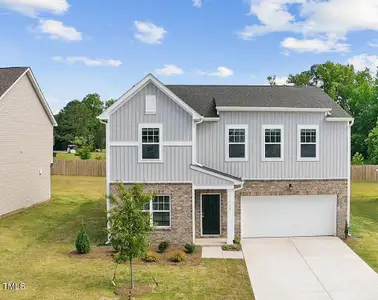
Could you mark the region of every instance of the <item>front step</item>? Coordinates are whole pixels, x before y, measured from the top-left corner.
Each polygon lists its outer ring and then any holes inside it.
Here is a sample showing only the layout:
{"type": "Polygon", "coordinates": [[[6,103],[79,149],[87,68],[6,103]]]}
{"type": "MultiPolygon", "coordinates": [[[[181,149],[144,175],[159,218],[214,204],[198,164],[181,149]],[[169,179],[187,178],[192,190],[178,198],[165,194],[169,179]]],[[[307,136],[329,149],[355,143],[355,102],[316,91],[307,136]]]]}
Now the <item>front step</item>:
{"type": "Polygon", "coordinates": [[[225,238],[198,238],[195,240],[195,244],[199,246],[221,246],[226,244],[227,243],[227,239],[225,238]]]}

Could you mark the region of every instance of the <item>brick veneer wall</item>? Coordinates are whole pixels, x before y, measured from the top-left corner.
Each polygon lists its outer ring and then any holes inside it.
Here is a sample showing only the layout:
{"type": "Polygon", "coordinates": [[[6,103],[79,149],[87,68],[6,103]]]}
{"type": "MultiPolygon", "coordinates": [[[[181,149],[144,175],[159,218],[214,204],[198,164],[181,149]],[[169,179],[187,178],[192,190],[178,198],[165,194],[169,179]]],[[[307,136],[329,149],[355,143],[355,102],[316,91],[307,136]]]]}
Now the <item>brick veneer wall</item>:
{"type": "MultiPolygon", "coordinates": [[[[153,193],[157,195],[169,195],[171,200],[171,229],[156,229],[152,232],[151,239],[151,243],[156,244],[165,240],[169,241],[172,244],[177,244],[181,245],[192,242],[192,184],[172,184],[144,184],[144,191],[148,193],[153,193]]],[[[111,184],[111,192],[115,193],[115,184],[111,184]]],[[[124,184],[128,187],[132,186],[132,184],[124,184]]]]}
{"type": "Polygon", "coordinates": [[[345,223],[347,219],[347,179],[343,180],[285,180],[245,181],[243,189],[236,192],[235,200],[236,204],[235,213],[235,236],[240,238],[240,230],[241,226],[240,222],[241,214],[241,196],[263,196],[286,195],[328,195],[337,194],[337,237],[344,238],[345,223]],[[289,190],[289,184],[292,183],[292,190],[289,190]]]}
{"type": "MultiPolygon", "coordinates": [[[[221,218],[221,237],[227,237],[227,190],[196,190],[195,193],[195,232],[196,238],[201,238],[201,203],[200,198],[201,198],[200,194],[220,194],[221,218]]],[[[220,237],[218,236],[213,236],[216,237],[220,237]]]]}

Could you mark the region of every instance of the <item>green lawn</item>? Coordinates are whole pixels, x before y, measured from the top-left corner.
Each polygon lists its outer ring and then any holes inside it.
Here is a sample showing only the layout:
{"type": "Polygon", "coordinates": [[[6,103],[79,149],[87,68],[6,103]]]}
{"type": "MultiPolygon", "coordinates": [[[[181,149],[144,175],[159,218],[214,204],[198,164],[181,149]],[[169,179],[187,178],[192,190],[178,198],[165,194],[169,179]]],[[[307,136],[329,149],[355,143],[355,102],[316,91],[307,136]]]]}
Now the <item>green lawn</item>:
{"type": "Polygon", "coordinates": [[[350,247],[362,258],[376,271],[378,272],[378,182],[374,181],[361,181],[359,182],[352,182],[351,191],[351,235],[357,238],[352,239],[347,242],[350,247]]]}
{"type": "MultiPolygon", "coordinates": [[[[80,160],[80,157],[70,153],[62,152],[58,152],[56,158],[56,159],[61,160],[80,160]]],[[[102,160],[105,160],[106,156],[106,153],[104,152],[92,152],[91,155],[91,160],[95,160],[97,156],[98,157],[101,157],[102,160]]]]}
{"type": "MultiPolygon", "coordinates": [[[[0,282],[25,282],[25,290],[19,291],[5,291],[0,286],[0,299],[62,299],[66,300],[73,299],[89,300],[98,299],[102,296],[109,297],[114,297],[113,290],[110,280],[114,269],[114,264],[106,260],[69,258],[68,253],[74,249],[74,241],[83,219],[94,244],[104,241],[105,213],[104,197],[105,191],[105,178],[97,177],[83,177],[53,176],[52,180],[53,194],[51,201],[42,205],[28,209],[21,213],[0,219],[0,282]]],[[[200,266],[163,266],[149,265],[149,270],[160,283],[159,289],[141,299],[253,299],[249,280],[244,261],[240,260],[203,260],[200,266]]],[[[143,283],[154,283],[144,265],[136,265],[135,270],[136,281],[143,283]]],[[[128,277],[128,269],[126,265],[122,265],[119,271],[122,281],[126,282],[128,277]]]]}

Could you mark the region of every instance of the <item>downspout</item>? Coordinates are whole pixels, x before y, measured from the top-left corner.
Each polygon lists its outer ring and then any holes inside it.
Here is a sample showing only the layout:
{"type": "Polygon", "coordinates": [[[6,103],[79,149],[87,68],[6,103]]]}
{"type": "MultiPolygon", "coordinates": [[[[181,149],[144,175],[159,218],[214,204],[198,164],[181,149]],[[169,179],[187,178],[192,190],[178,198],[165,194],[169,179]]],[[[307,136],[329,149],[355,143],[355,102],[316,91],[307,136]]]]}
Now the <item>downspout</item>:
{"type": "MultiPolygon", "coordinates": [[[[110,216],[109,212],[110,208],[110,198],[109,200],[110,192],[110,151],[109,128],[108,121],[100,120],[100,123],[105,124],[106,128],[106,205],[107,219],[108,220],[110,216]]],[[[106,244],[110,244],[110,236],[108,233],[106,244]]],[[[107,229],[110,229],[110,223],[107,221],[107,229]]]]}
{"type": "MultiPolygon", "coordinates": [[[[201,165],[197,163],[197,137],[196,132],[197,134],[197,128],[196,126],[204,121],[204,117],[202,115],[200,121],[194,121],[192,125],[192,164],[195,165],[201,165]]],[[[195,243],[195,194],[194,185],[192,184],[192,232],[192,242],[195,243]]]]}
{"type": "Polygon", "coordinates": [[[351,120],[353,121],[348,122],[348,156],[347,154],[348,162],[347,164],[348,168],[348,173],[347,192],[347,220],[348,234],[350,235],[349,229],[350,227],[350,211],[351,189],[351,127],[352,127],[354,123],[354,119],[351,120]]]}

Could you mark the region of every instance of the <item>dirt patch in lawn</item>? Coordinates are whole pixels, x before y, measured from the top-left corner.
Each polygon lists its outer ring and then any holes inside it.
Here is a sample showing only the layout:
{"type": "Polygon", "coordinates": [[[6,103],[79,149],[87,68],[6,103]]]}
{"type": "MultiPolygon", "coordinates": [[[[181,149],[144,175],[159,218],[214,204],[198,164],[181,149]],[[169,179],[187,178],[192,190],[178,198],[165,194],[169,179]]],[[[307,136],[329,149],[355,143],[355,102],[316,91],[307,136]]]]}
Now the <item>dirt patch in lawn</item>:
{"type": "MultiPolygon", "coordinates": [[[[140,264],[163,265],[194,266],[201,264],[202,254],[202,247],[197,246],[195,252],[190,254],[185,252],[185,259],[181,262],[174,262],[170,259],[173,252],[178,251],[182,251],[182,247],[170,246],[166,251],[162,253],[158,251],[157,247],[153,247],[149,250],[154,253],[157,258],[157,262],[146,262],[141,259],[135,259],[133,264],[140,264]]],[[[71,251],[68,255],[73,258],[96,259],[109,260],[113,260],[113,256],[117,252],[110,246],[100,246],[92,248],[91,252],[85,254],[81,254],[76,251],[71,251]]]]}
{"type": "Polygon", "coordinates": [[[134,288],[132,289],[130,289],[130,285],[128,284],[126,284],[116,288],[115,293],[117,295],[123,297],[130,297],[128,296],[135,297],[139,297],[148,294],[152,292],[153,288],[151,285],[145,284],[134,284],[134,288]]]}

